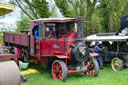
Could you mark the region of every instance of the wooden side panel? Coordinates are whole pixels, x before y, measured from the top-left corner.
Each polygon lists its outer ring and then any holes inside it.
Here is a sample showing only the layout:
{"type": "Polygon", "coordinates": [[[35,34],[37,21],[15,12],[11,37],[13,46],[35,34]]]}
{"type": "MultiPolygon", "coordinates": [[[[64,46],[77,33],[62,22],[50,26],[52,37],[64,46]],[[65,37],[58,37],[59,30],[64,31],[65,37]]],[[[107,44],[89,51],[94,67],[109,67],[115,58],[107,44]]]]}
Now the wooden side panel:
{"type": "Polygon", "coordinates": [[[21,37],[21,45],[26,46],[28,46],[29,40],[28,35],[22,34],[21,37]]]}
{"type": "Polygon", "coordinates": [[[12,43],[13,43],[13,34],[10,34],[9,32],[9,42],[12,43]]]}
{"type": "Polygon", "coordinates": [[[12,34],[14,39],[14,44],[20,45],[20,39],[21,41],[20,36],[19,34],[18,34],[12,34]]]}
{"type": "Polygon", "coordinates": [[[8,33],[4,33],[4,42],[5,42],[17,45],[28,47],[29,42],[29,38],[27,34],[18,34],[8,33]]]}
{"type": "Polygon", "coordinates": [[[9,34],[8,33],[4,33],[4,41],[7,42],[8,42],[9,36],[9,34]]]}

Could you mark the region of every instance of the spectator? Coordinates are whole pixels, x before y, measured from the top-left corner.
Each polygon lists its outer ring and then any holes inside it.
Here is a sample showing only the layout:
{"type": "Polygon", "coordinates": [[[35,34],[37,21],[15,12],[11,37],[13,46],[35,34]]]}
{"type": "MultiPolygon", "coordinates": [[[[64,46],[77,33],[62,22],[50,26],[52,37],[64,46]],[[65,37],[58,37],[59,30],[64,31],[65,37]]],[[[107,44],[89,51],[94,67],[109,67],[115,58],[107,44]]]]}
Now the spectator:
{"type": "Polygon", "coordinates": [[[101,69],[105,68],[103,66],[103,59],[101,54],[103,51],[104,47],[102,48],[99,47],[99,42],[96,42],[95,47],[94,45],[94,50],[97,54],[98,52],[98,56],[96,56],[96,59],[99,65],[100,69],[101,69]]]}

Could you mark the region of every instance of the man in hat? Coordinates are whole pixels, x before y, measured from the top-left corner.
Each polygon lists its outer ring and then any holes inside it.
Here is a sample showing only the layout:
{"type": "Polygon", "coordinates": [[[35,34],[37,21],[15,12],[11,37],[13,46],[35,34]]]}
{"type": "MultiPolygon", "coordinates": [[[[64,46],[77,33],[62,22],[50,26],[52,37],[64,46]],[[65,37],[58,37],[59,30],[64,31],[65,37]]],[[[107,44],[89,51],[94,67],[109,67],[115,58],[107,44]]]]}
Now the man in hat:
{"type": "Polygon", "coordinates": [[[100,69],[103,69],[103,59],[101,53],[103,53],[104,47],[102,48],[101,49],[99,45],[101,44],[98,42],[97,41],[94,47],[94,51],[99,54],[98,55],[97,57],[96,55],[96,58],[98,62],[100,69]]]}

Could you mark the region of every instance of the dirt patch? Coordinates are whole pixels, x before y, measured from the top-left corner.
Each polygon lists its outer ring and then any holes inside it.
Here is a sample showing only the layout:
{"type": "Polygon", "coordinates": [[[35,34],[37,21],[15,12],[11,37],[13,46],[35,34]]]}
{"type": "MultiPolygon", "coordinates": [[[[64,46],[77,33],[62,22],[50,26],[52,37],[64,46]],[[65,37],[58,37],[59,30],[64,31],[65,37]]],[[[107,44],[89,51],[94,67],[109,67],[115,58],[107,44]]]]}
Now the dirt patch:
{"type": "Polygon", "coordinates": [[[5,49],[6,47],[3,42],[4,41],[0,40],[0,45],[2,45],[2,48],[5,49]]]}

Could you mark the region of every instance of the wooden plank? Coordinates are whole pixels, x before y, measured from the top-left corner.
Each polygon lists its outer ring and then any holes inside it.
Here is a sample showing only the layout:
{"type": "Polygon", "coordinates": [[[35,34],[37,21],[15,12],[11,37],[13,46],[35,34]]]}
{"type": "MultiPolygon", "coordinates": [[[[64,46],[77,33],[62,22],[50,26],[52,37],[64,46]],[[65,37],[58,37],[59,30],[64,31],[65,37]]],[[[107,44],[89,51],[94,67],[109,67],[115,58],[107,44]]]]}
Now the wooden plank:
{"type": "Polygon", "coordinates": [[[26,46],[27,48],[28,44],[28,40],[29,42],[28,35],[26,34],[18,34],[8,33],[4,33],[5,38],[4,41],[7,42],[17,45],[24,46],[26,46]]]}

